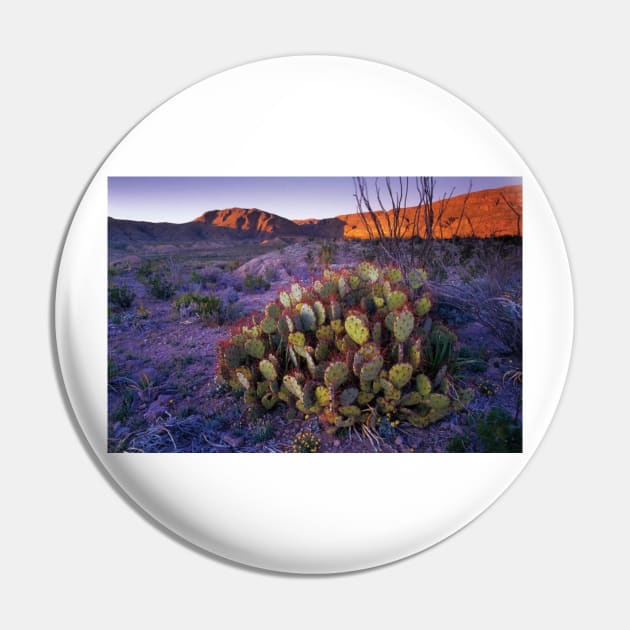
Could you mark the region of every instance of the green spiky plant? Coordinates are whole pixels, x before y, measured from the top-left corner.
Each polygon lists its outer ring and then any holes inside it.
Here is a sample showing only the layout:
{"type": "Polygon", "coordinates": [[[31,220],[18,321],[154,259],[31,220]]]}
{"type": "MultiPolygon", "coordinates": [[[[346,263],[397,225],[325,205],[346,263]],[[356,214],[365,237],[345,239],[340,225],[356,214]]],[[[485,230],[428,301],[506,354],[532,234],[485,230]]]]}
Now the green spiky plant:
{"type": "Polygon", "coordinates": [[[470,393],[458,391],[448,373],[448,352],[443,354],[435,335],[448,336],[449,351],[455,345],[456,337],[441,324],[433,324],[428,315],[432,300],[425,288],[426,276],[422,270],[415,270],[407,284],[398,268],[380,268],[369,262],[363,262],[355,270],[327,271],[308,287],[294,283],[267,306],[263,315],[233,329],[230,338],[219,345],[218,376],[232,388],[243,393],[246,402],[269,410],[281,402],[306,414],[312,414],[331,427],[350,427],[361,424],[367,432],[375,428],[377,419],[386,414],[420,427],[424,427],[465,406],[470,393]]]}

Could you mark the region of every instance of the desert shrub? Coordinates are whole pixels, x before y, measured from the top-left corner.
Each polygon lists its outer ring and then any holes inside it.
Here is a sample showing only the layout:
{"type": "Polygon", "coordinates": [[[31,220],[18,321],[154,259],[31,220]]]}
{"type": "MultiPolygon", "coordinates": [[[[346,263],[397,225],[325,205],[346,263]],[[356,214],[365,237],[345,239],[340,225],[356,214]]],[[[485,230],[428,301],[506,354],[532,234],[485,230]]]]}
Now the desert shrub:
{"type": "Polygon", "coordinates": [[[248,273],[243,280],[243,284],[244,288],[247,292],[252,293],[260,290],[267,291],[270,287],[270,283],[262,275],[258,274],[250,274],[248,273]]]}
{"type": "Polygon", "coordinates": [[[150,293],[155,297],[162,300],[168,300],[175,294],[175,287],[165,276],[160,273],[157,273],[150,278],[149,283],[150,293]]]}
{"type": "Polygon", "coordinates": [[[435,379],[441,373],[446,373],[449,369],[453,370],[453,363],[457,339],[456,335],[443,324],[437,323],[431,327],[431,329],[425,339],[422,361],[424,369],[429,376],[435,379]]]}
{"type": "MultiPolygon", "coordinates": [[[[408,289],[399,268],[381,268],[364,261],[353,271],[327,272],[308,287],[295,283],[266,306],[264,314],[234,328],[229,339],[220,344],[218,374],[233,390],[243,392],[246,403],[270,409],[281,401],[305,414],[317,414],[320,420],[339,428],[363,425],[364,431],[376,428],[377,418],[388,414],[417,426],[423,427],[464,406],[469,394],[457,390],[448,374],[448,360],[454,350],[452,346],[433,361],[438,368],[433,378],[425,371],[422,348],[432,336],[434,324],[427,315],[431,307],[431,300],[424,287],[426,278],[419,269],[407,275],[412,287],[408,289]]],[[[441,335],[452,334],[442,325],[434,325],[441,335]]]]}
{"type": "Polygon", "coordinates": [[[273,424],[269,421],[263,421],[254,428],[251,433],[251,436],[254,443],[258,443],[265,442],[269,440],[273,437],[275,432],[273,424]]]}
{"type": "Polygon", "coordinates": [[[174,300],[173,305],[178,311],[187,310],[196,315],[203,320],[208,320],[217,319],[220,313],[222,304],[221,298],[213,295],[206,295],[195,292],[187,292],[180,295],[174,300]]]}
{"type": "Polygon", "coordinates": [[[225,269],[229,272],[236,270],[237,268],[241,266],[242,262],[239,258],[234,260],[230,261],[225,265],[225,269]]]}
{"type": "Polygon", "coordinates": [[[318,253],[318,257],[321,263],[327,268],[334,260],[335,255],[336,251],[336,245],[331,242],[326,242],[322,244],[318,253]]]}
{"type": "Polygon", "coordinates": [[[125,285],[113,285],[108,290],[108,298],[110,303],[117,308],[124,309],[130,308],[136,296],[132,289],[131,289],[125,285]]]}
{"type": "Polygon", "coordinates": [[[232,321],[238,317],[240,313],[240,306],[236,303],[238,299],[238,295],[235,291],[227,290],[224,296],[216,294],[201,294],[197,292],[187,292],[180,295],[174,300],[173,305],[182,315],[191,314],[197,315],[201,320],[215,323],[220,325],[232,321]]]}
{"type": "Polygon", "coordinates": [[[488,412],[474,419],[473,425],[482,447],[485,452],[522,452],[522,427],[508,412],[499,407],[492,407],[488,412]]]}
{"type": "Polygon", "coordinates": [[[139,280],[143,281],[147,281],[160,269],[160,265],[155,260],[147,259],[139,266],[136,273],[139,280]]]}

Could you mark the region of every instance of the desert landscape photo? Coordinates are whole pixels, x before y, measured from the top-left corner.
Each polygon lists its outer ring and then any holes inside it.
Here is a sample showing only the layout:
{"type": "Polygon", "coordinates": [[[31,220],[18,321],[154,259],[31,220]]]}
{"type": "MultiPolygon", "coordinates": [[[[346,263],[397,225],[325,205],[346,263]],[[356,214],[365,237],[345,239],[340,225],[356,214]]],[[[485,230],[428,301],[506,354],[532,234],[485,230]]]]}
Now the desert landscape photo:
{"type": "Polygon", "coordinates": [[[521,177],[404,177],[109,177],[108,190],[108,451],[114,453],[436,453],[522,452],[522,269],[523,201],[521,177]]]}

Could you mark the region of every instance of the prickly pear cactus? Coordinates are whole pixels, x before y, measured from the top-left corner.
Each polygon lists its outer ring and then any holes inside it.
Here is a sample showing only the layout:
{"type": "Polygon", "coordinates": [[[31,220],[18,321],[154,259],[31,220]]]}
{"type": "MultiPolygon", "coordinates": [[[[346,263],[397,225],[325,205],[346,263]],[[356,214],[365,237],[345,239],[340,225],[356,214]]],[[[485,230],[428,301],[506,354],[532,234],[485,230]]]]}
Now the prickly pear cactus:
{"type": "Polygon", "coordinates": [[[447,331],[441,324],[433,324],[429,316],[431,300],[427,290],[426,276],[422,270],[412,270],[405,275],[396,267],[381,268],[369,262],[363,262],[354,271],[329,269],[309,286],[293,283],[264,308],[264,313],[233,329],[229,338],[219,344],[218,378],[234,389],[241,391],[247,404],[270,410],[280,404],[288,406],[287,414],[294,418],[297,412],[315,415],[333,430],[362,423],[374,427],[382,414],[423,428],[466,405],[469,395],[457,389],[448,371],[448,363],[438,365],[439,373],[431,367],[434,362],[436,325],[447,331]]]}

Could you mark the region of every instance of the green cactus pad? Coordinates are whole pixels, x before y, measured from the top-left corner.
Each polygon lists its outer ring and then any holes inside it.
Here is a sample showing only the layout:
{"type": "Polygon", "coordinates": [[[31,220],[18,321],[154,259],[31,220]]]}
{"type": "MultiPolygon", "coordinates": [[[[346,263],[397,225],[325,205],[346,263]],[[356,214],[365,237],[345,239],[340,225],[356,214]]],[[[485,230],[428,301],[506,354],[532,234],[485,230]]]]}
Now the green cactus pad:
{"type": "Polygon", "coordinates": [[[335,362],[328,366],[325,371],[324,379],[326,384],[330,386],[337,387],[341,386],[346,380],[348,378],[349,372],[347,365],[341,362],[335,362]]]}
{"type": "Polygon", "coordinates": [[[244,347],[247,354],[257,359],[261,359],[264,355],[265,351],[265,347],[263,342],[259,339],[250,339],[246,341],[244,347]]]}
{"type": "Polygon", "coordinates": [[[373,400],[374,396],[374,394],[369,392],[360,392],[357,397],[357,401],[360,405],[364,405],[369,403],[373,400]]]}
{"type": "Polygon", "coordinates": [[[420,366],[421,360],[421,340],[417,339],[411,346],[409,350],[409,354],[410,362],[414,368],[414,370],[420,366]]]}
{"type": "Polygon", "coordinates": [[[396,267],[390,267],[385,271],[385,275],[386,279],[392,283],[396,284],[401,282],[403,278],[403,275],[400,269],[396,267]]]}
{"type": "Polygon", "coordinates": [[[379,355],[370,361],[366,362],[361,368],[360,373],[360,379],[363,381],[373,381],[378,378],[383,365],[383,358],[379,355]]]}
{"type": "Polygon", "coordinates": [[[380,297],[373,297],[374,303],[377,309],[380,308],[382,308],[384,306],[385,302],[384,298],[380,297]]]}
{"type": "Polygon", "coordinates": [[[419,374],[416,378],[416,390],[419,392],[421,396],[425,397],[429,395],[431,391],[432,387],[430,379],[424,374],[419,374]]]}
{"type": "Polygon", "coordinates": [[[343,406],[352,405],[355,401],[359,394],[359,390],[353,387],[344,389],[339,396],[339,401],[343,406]]]}
{"type": "Polygon", "coordinates": [[[432,409],[447,409],[450,405],[450,401],[448,397],[442,394],[434,393],[429,395],[427,403],[432,409]]]}
{"type": "Polygon", "coordinates": [[[301,347],[305,345],[305,335],[301,332],[296,332],[289,334],[288,339],[290,344],[295,347],[301,347]]]}
{"type": "Polygon", "coordinates": [[[354,417],[359,416],[361,412],[360,408],[356,406],[352,405],[345,405],[339,407],[339,412],[345,416],[354,417]]]}
{"type": "Polygon", "coordinates": [[[331,327],[335,334],[339,335],[340,334],[344,331],[344,326],[343,321],[339,319],[336,319],[331,321],[331,327]]]}
{"type": "Polygon", "coordinates": [[[283,306],[286,308],[290,308],[292,304],[291,303],[291,299],[288,293],[284,291],[283,291],[279,294],[278,298],[283,306]]]}
{"type": "Polygon", "coordinates": [[[277,404],[278,400],[278,396],[271,393],[266,393],[261,399],[261,403],[266,410],[270,410],[277,404]]]}
{"type": "Polygon", "coordinates": [[[333,331],[331,327],[332,326],[324,325],[319,327],[316,331],[316,336],[318,340],[328,342],[326,341],[331,341],[334,337],[333,331]]]}
{"type": "Polygon", "coordinates": [[[398,310],[406,303],[407,297],[402,291],[397,290],[390,292],[386,299],[388,307],[392,310],[398,310]]]}
{"type": "Polygon", "coordinates": [[[301,386],[295,377],[287,375],[283,379],[283,383],[288,391],[296,398],[299,400],[303,400],[303,391],[301,386]]]}
{"type": "Polygon", "coordinates": [[[411,392],[401,397],[400,402],[400,406],[414,406],[420,404],[423,400],[422,396],[417,392],[411,392]]]}
{"type": "Polygon", "coordinates": [[[304,357],[306,361],[307,368],[312,378],[316,378],[317,371],[317,367],[310,352],[307,350],[304,357]]]}
{"type": "Polygon", "coordinates": [[[360,279],[366,282],[372,283],[376,282],[379,278],[379,272],[377,268],[372,264],[368,262],[361,262],[358,268],[358,272],[360,279]]]}
{"type": "Polygon", "coordinates": [[[415,320],[413,316],[410,312],[405,310],[399,313],[396,317],[393,324],[393,332],[397,341],[402,342],[406,341],[413,330],[415,324],[415,320]]]}
{"type": "Polygon", "coordinates": [[[302,326],[305,331],[314,331],[317,327],[317,319],[312,307],[307,304],[302,304],[300,312],[300,317],[302,322],[302,326]]]}
{"type": "Polygon", "coordinates": [[[269,381],[275,381],[278,377],[278,375],[275,367],[271,361],[267,359],[262,359],[259,364],[259,369],[264,378],[269,381]]]}
{"type": "Polygon", "coordinates": [[[328,405],[330,403],[330,399],[329,388],[321,385],[316,387],[315,394],[316,400],[319,405],[323,407],[328,405]]]}
{"type": "Polygon", "coordinates": [[[274,302],[270,302],[272,303],[267,304],[265,308],[265,316],[274,319],[278,319],[281,313],[281,309],[279,305],[274,302]]]}
{"type": "Polygon", "coordinates": [[[351,290],[357,290],[359,287],[361,282],[359,277],[355,275],[351,275],[348,280],[351,290]]]}
{"type": "Polygon", "coordinates": [[[369,331],[365,324],[358,316],[352,315],[346,318],[344,326],[346,331],[352,340],[359,345],[366,343],[369,338],[369,331]]]}
{"type": "Polygon", "coordinates": [[[413,367],[407,363],[400,363],[391,367],[388,374],[389,380],[396,387],[400,389],[404,387],[410,380],[413,372],[413,367]]]}
{"type": "Polygon", "coordinates": [[[325,309],[323,305],[320,301],[315,301],[313,304],[313,310],[315,314],[317,323],[318,326],[322,326],[326,320],[326,314],[325,309]]]}
{"type": "Polygon", "coordinates": [[[415,302],[414,307],[416,314],[420,317],[424,317],[431,309],[432,304],[430,299],[426,295],[415,302]]]}
{"type": "Polygon", "coordinates": [[[269,317],[265,317],[261,323],[261,327],[262,331],[266,334],[272,334],[276,332],[277,328],[277,324],[276,320],[269,317]]]}
{"type": "Polygon", "coordinates": [[[290,290],[290,298],[293,304],[296,304],[300,302],[302,298],[302,290],[301,286],[297,283],[292,283],[290,290]]]}

